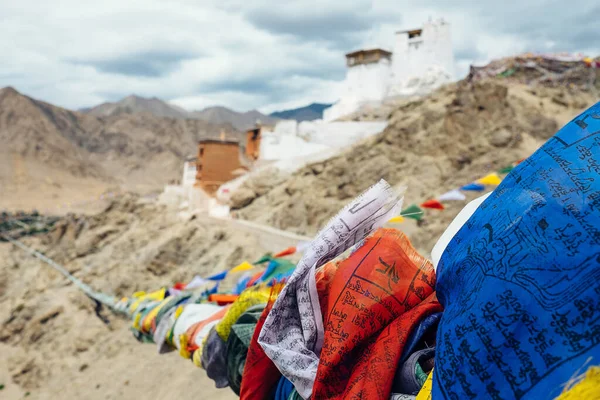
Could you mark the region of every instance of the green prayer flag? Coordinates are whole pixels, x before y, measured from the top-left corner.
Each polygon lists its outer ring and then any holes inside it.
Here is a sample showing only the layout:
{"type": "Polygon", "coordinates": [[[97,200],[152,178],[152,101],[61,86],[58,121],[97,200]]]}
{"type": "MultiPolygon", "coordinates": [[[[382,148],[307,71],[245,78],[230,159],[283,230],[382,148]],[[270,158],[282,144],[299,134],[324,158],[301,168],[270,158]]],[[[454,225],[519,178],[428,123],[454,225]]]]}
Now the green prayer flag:
{"type": "Polygon", "coordinates": [[[511,165],[506,167],[505,167],[497,171],[498,173],[503,174],[507,174],[513,170],[515,168],[511,165]]]}
{"type": "Polygon", "coordinates": [[[254,265],[258,265],[266,263],[272,260],[273,258],[272,253],[268,253],[264,255],[259,259],[259,260],[253,263],[254,265]]]}
{"type": "Polygon", "coordinates": [[[423,211],[420,207],[415,204],[412,204],[405,209],[401,212],[401,216],[414,219],[418,221],[422,219],[423,217],[423,211]]]}

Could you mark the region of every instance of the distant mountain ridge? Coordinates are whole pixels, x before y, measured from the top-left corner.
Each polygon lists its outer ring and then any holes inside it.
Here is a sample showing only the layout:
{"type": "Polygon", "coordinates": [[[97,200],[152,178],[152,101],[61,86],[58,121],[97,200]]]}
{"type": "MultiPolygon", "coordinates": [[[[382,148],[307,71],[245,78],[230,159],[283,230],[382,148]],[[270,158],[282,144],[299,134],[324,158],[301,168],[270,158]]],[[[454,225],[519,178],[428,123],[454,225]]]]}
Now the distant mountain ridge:
{"type": "Polygon", "coordinates": [[[240,131],[244,131],[253,127],[258,120],[263,124],[270,125],[276,123],[278,119],[263,114],[256,110],[245,112],[238,112],[221,106],[209,107],[199,111],[189,111],[155,97],[151,98],[146,98],[135,95],[131,95],[117,102],[106,102],[94,107],[80,109],[79,111],[83,113],[99,117],[106,117],[125,114],[129,114],[148,113],[158,117],[162,117],[180,119],[195,119],[205,121],[214,124],[230,124],[236,129],[240,131]]]}
{"type": "Polygon", "coordinates": [[[279,111],[271,113],[270,116],[275,118],[297,120],[298,122],[305,121],[310,121],[318,119],[322,119],[324,109],[325,109],[331,106],[331,104],[317,103],[313,103],[307,106],[294,109],[286,110],[279,111]]]}
{"type": "Polygon", "coordinates": [[[238,112],[222,106],[214,106],[203,109],[203,110],[191,112],[190,115],[194,118],[217,124],[224,123],[229,123],[242,132],[255,126],[256,122],[260,121],[261,124],[266,125],[274,125],[279,119],[263,114],[256,110],[252,110],[244,113],[238,112]]]}
{"type": "Polygon", "coordinates": [[[119,101],[114,103],[106,102],[94,107],[80,110],[81,112],[99,117],[105,117],[123,114],[130,114],[146,112],[158,117],[164,117],[181,119],[190,118],[188,111],[180,107],[170,104],[155,97],[151,98],[145,98],[135,95],[130,95],[119,101]]]}
{"type": "Polygon", "coordinates": [[[229,124],[213,124],[200,119],[178,118],[156,116],[151,112],[174,115],[157,99],[144,99],[129,97],[117,107],[102,105],[87,113],[75,112],[25,96],[11,87],[0,89],[0,187],[14,180],[13,175],[18,172],[27,177],[21,180],[31,185],[37,184],[36,180],[59,179],[46,174],[84,178],[91,178],[106,182],[116,182],[159,187],[180,176],[183,160],[196,154],[199,140],[217,138],[224,134],[228,138],[240,140],[242,135],[229,124]],[[92,112],[102,115],[96,117],[92,112]]]}

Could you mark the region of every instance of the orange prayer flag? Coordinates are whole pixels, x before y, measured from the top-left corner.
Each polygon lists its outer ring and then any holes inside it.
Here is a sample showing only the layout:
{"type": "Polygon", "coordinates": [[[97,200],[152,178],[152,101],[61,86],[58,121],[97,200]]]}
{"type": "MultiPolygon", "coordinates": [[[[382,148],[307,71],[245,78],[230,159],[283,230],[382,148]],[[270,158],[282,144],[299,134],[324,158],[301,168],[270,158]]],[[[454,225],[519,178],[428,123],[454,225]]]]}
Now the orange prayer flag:
{"type": "Polygon", "coordinates": [[[211,302],[215,302],[220,305],[230,304],[236,301],[239,296],[240,295],[234,294],[210,294],[208,300],[211,302]]]}
{"type": "Polygon", "coordinates": [[[285,256],[294,254],[296,251],[296,247],[292,246],[278,253],[273,256],[274,258],[283,257],[285,256]]]}

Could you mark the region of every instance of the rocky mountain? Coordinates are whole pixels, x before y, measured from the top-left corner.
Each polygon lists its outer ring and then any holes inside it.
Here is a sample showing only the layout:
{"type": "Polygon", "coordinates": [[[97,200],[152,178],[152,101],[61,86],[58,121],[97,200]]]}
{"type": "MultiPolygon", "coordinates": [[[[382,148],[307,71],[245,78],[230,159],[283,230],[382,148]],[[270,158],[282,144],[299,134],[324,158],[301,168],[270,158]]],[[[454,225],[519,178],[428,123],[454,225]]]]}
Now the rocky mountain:
{"type": "Polygon", "coordinates": [[[274,124],[278,119],[261,113],[257,110],[253,110],[245,112],[238,112],[225,107],[219,106],[209,107],[202,110],[190,112],[182,108],[159,99],[155,97],[151,98],[145,98],[135,95],[131,95],[121,100],[113,103],[107,102],[94,107],[82,109],[79,112],[99,117],[107,117],[128,114],[132,115],[141,113],[153,115],[157,117],[165,117],[179,119],[196,119],[208,122],[214,124],[230,124],[236,129],[240,131],[244,131],[253,127],[257,121],[267,125],[274,124]]]}
{"type": "Polygon", "coordinates": [[[187,118],[191,118],[188,112],[183,108],[170,104],[155,97],[151,98],[145,98],[134,95],[130,95],[117,102],[107,102],[94,107],[80,110],[81,112],[100,117],[104,117],[125,114],[131,114],[144,112],[159,117],[165,117],[182,119],[187,118]]]}
{"type": "Polygon", "coordinates": [[[271,125],[276,123],[278,119],[270,116],[265,115],[256,110],[245,112],[238,112],[222,106],[212,106],[199,111],[192,112],[190,116],[215,124],[229,123],[239,130],[244,131],[253,127],[256,123],[258,121],[265,125],[271,125]]]}
{"type": "Polygon", "coordinates": [[[323,118],[323,111],[327,108],[331,106],[330,104],[313,103],[307,106],[294,109],[279,111],[271,113],[270,116],[275,118],[295,120],[299,122],[304,121],[310,121],[323,118]]]}
{"type": "Polygon", "coordinates": [[[197,119],[181,119],[160,117],[147,113],[118,113],[103,117],[71,111],[24,96],[12,88],[0,89],[0,186],[3,190],[0,208],[10,203],[19,205],[55,203],[67,195],[69,203],[84,198],[91,193],[100,193],[109,185],[118,185],[126,190],[140,192],[161,189],[165,183],[180,177],[182,162],[186,157],[196,154],[198,140],[205,138],[218,138],[223,131],[228,137],[239,138],[239,133],[229,124],[213,124],[197,119]]]}

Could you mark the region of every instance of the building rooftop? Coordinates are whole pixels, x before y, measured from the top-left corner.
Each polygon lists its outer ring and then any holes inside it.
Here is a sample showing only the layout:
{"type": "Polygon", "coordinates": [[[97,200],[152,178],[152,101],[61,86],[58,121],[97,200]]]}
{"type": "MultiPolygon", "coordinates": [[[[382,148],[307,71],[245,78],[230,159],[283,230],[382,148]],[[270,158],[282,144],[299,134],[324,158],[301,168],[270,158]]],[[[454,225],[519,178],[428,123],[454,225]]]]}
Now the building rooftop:
{"type": "Polygon", "coordinates": [[[363,49],[351,52],[346,54],[346,58],[352,57],[356,57],[361,55],[374,54],[378,53],[382,55],[390,57],[392,56],[392,52],[387,51],[380,48],[375,48],[371,49],[363,49]]]}
{"type": "Polygon", "coordinates": [[[205,139],[201,139],[198,143],[202,144],[207,143],[214,143],[229,144],[233,144],[238,145],[239,141],[235,139],[218,139],[209,138],[205,139]]]}
{"type": "Polygon", "coordinates": [[[346,54],[347,66],[351,67],[351,66],[364,64],[375,63],[382,59],[391,59],[392,53],[388,51],[378,48],[373,49],[365,49],[352,52],[346,54]]]}

